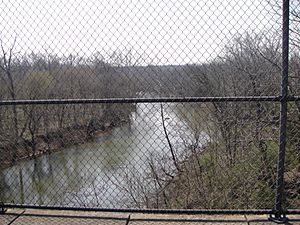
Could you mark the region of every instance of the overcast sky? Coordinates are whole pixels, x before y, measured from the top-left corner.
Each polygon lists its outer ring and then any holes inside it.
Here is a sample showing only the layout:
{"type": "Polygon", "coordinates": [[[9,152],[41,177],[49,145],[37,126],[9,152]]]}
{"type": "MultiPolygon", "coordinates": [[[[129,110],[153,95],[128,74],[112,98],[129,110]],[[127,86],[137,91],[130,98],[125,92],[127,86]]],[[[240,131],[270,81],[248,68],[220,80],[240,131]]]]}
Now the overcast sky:
{"type": "Polygon", "coordinates": [[[13,38],[17,37],[15,51],[20,53],[45,52],[61,55],[76,54],[82,56],[89,56],[99,51],[105,58],[116,50],[125,52],[130,50],[136,58],[141,55],[139,63],[148,64],[179,64],[204,62],[216,56],[233,35],[238,32],[268,30],[273,29],[274,24],[268,3],[264,0],[200,0],[196,1],[190,0],[145,0],[141,1],[135,0],[55,0],[51,1],[39,0],[2,0],[0,7],[1,12],[0,19],[0,35],[5,47],[9,47],[13,38]]]}

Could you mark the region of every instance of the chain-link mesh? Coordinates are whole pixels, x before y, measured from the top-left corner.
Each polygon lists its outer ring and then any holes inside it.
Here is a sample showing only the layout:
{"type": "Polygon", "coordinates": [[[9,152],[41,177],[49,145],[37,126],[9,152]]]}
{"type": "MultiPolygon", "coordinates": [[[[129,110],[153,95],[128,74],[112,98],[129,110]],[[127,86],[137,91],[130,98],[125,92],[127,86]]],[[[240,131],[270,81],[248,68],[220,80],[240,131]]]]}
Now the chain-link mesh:
{"type": "MultiPolygon", "coordinates": [[[[29,0],[4,1],[0,3],[1,15],[0,112],[0,202],[11,204],[78,207],[160,209],[273,209],[275,200],[277,172],[282,62],[281,23],[281,2],[276,0],[268,1],[247,0],[221,1],[167,0],[145,1],[55,1],[49,2],[29,0]]],[[[299,208],[299,172],[300,164],[298,132],[299,101],[290,101],[288,105],[288,118],[285,178],[285,203],[287,208],[299,208]]],[[[289,89],[291,96],[299,93],[299,0],[294,0],[290,2],[291,14],[290,21],[291,27],[290,78],[289,89]]]]}
{"type": "Polygon", "coordinates": [[[288,139],[287,149],[286,156],[286,164],[287,166],[285,176],[285,187],[286,208],[299,208],[300,202],[299,176],[300,166],[299,138],[299,134],[296,133],[299,131],[299,123],[297,122],[299,118],[299,112],[298,110],[299,102],[292,102],[290,106],[287,135],[288,139]]]}

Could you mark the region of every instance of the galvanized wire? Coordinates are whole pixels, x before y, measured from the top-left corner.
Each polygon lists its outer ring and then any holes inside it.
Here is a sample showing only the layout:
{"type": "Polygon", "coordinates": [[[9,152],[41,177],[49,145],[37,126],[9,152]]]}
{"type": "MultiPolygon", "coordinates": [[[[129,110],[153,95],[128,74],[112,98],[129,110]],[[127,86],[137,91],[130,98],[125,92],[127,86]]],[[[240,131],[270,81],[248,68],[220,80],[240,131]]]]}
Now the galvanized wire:
{"type": "Polygon", "coordinates": [[[300,77],[299,38],[299,1],[258,1],[254,0],[234,1],[203,1],[185,0],[140,2],[136,1],[55,1],[51,3],[27,0],[1,2],[0,103],[0,201],[7,207],[30,207],[60,209],[110,210],[132,212],[221,213],[274,213],[277,218],[300,207],[298,182],[300,165],[299,148],[299,81],[300,77]]]}

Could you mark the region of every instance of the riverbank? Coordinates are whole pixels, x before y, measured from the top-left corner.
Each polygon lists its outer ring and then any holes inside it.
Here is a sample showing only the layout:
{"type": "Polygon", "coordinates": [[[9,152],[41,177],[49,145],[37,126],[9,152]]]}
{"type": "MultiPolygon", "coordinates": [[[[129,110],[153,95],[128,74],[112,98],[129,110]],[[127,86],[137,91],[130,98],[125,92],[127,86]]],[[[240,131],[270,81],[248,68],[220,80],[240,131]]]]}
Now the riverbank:
{"type": "MultiPolygon", "coordinates": [[[[198,150],[194,149],[185,159],[178,161],[179,170],[175,170],[171,175],[165,173],[163,167],[152,168],[156,182],[160,184],[160,188],[151,192],[152,199],[148,198],[151,207],[160,208],[172,208],[197,209],[201,208],[226,209],[230,208],[235,209],[272,208],[275,196],[276,172],[276,160],[277,152],[276,145],[272,148],[270,142],[268,146],[268,163],[262,163],[259,157],[256,156],[260,153],[257,149],[252,149],[252,152],[246,152],[236,156],[236,160],[232,163],[226,162],[226,150],[223,144],[213,143],[209,143],[198,150]],[[264,176],[264,169],[266,165],[270,165],[271,177],[264,176]]],[[[287,155],[286,159],[288,167],[285,172],[284,178],[285,188],[285,205],[289,208],[298,208],[300,204],[300,172],[296,165],[288,164],[291,158],[296,158],[291,153],[291,149],[287,148],[287,155]]]]}
{"type": "Polygon", "coordinates": [[[65,128],[50,132],[46,134],[42,135],[38,135],[35,139],[34,148],[31,140],[24,139],[19,142],[17,147],[13,144],[5,146],[2,150],[0,161],[0,169],[4,169],[17,164],[23,161],[29,160],[34,158],[39,157],[45,154],[51,154],[52,152],[56,152],[68,147],[74,146],[92,141],[95,137],[99,136],[103,136],[111,133],[114,128],[122,126],[126,124],[130,123],[130,119],[114,119],[114,121],[108,122],[90,122],[87,126],[79,125],[65,128]],[[12,158],[11,151],[12,153],[16,147],[16,159],[14,163],[12,163],[12,158]]]}

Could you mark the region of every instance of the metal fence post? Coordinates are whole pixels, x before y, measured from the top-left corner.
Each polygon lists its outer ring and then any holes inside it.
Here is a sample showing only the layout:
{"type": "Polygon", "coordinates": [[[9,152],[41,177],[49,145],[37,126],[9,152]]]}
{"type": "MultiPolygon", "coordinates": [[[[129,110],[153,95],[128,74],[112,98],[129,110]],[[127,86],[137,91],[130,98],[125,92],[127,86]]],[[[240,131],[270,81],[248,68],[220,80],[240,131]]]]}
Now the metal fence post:
{"type": "Polygon", "coordinates": [[[286,146],[286,138],[287,118],[287,114],[288,108],[287,110],[288,94],[288,78],[289,56],[289,0],[283,0],[282,11],[282,76],[281,81],[280,118],[279,144],[278,156],[277,171],[276,191],[275,204],[273,214],[269,217],[274,221],[283,222],[287,220],[286,216],[285,216],[282,204],[283,203],[284,181],[285,152],[286,146]]]}
{"type": "Polygon", "coordinates": [[[4,203],[2,202],[0,202],[0,214],[3,214],[5,211],[4,207],[4,203]]]}

